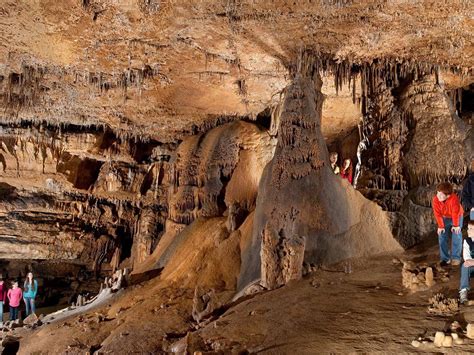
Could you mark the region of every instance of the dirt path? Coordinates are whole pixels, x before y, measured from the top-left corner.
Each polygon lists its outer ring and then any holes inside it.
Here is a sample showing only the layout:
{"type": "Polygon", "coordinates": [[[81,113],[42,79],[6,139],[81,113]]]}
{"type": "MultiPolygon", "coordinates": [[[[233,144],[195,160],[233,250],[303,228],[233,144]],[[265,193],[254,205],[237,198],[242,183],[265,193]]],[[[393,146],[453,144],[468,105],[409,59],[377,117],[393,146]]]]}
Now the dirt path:
{"type": "MultiPolygon", "coordinates": [[[[438,316],[427,313],[428,300],[434,293],[442,291],[452,297],[457,297],[459,270],[450,268],[450,282],[436,284],[431,290],[411,294],[401,287],[401,264],[393,264],[391,256],[386,256],[354,266],[354,272],[350,274],[339,272],[318,271],[303,280],[290,284],[286,287],[257,296],[231,309],[215,322],[196,333],[213,350],[225,349],[246,350],[252,352],[275,353],[355,352],[412,352],[417,350],[410,344],[418,335],[433,336],[436,331],[447,329],[454,318],[453,316],[438,316]]],[[[419,254],[414,250],[400,257],[436,263],[436,246],[429,248],[429,256],[419,254]]],[[[474,351],[474,341],[468,341],[464,345],[453,348],[457,351],[474,351]]],[[[468,308],[462,308],[456,319],[463,320],[462,314],[468,308]]]]}

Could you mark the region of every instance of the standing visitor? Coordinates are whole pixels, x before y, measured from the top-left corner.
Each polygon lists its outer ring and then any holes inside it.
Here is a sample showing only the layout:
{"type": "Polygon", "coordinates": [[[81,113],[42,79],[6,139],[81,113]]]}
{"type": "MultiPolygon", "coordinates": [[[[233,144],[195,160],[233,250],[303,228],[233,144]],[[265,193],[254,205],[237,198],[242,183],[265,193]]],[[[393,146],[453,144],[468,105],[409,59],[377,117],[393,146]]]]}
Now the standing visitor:
{"type": "Polygon", "coordinates": [[[33,276],[32,272],[29,272],[26,279],[24,283],[24,290],[23,297],[25,305],[26,311],[26,312],[25,316],[29,316],[30,314],[35,313],[35,299],[37,292],[38,288],[38,284],[36,279],[33,278],[33,276]]]}
{"type": "Polygon", "coordinates": [[[461,227],[463,222],[463,215],[464,211],[457,196],[453,191],[453,186],[447,182],[437,184],[437,192],[432,201],[432,206],[435,218],[438,226],[437,231],[439,242],[441,266],[445,266],[451,263],[452,258],[452,265],[460,265],[461,261],[462,241],[461,227]],[[450,232],[452,241],[451,254],[449,252],[449,248],[448,241],[450,232]]]}
{"type": "Polygon", "coordinates": [[[18,282],[14,281],[12,285],[12,288],[8,290],[7,297],[9,301],[10,311],[10,320],[16,320],[18,317],[18,309],[20,305],[20,302],[22,298],[22,291],[18,286],[18,282]]]}
{"type": "Polygon", "coordinates": [[[3,325],[3,316],[4,304],[6,300],[6,296],[7,292],[6,285],[5,285],[3,280],[3,276],[0,275],[0,325],[3,325]]]}
{"type": "Polygon", "coordinates": [[[474,220],[474,159],[472,159],[471,162],[471,171],[469,175],[464,184],[462,192],[462,203],[464,208],[466,212],[469,212],[470,216],[470,220],[474,220]]]}
{"type": "Polygon", "coordinates": [[[336,175],[340,173],[340,169],[338,165],[337,166],[338,154],[339,153],[333,152],[330,153],[330,158],[331,168],[336,175]]]}
{"type": "Polygon", "coordinates": [[[353,167],[351,159],[345,159],[340,173],[342,178],[348,180],[350,184],[352,184],[353,178],[353,167]]]}
{"type": "Polygon", "coordinates": [[[468,293],[470,289],[470,279],[471,275],[474,271],[474,220],[470,220],[468,223],[467,237],[464,241],[463,246],[463,256],[464,262],[461,268],[461,275],[459,291],[460,297],[460,303],[462,304],[468,301],[468,293]]]}

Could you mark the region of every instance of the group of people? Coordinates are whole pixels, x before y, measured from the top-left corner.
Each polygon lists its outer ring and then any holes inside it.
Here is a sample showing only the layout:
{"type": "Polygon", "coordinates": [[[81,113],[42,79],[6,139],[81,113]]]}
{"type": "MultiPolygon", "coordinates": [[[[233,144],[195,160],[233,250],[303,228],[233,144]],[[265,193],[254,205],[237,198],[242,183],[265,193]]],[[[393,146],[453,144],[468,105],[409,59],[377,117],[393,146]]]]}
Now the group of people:
{"type": "Polygon", "coordinates": [[[9,289],[3,279],[0,275],[0,322],[3,323],[3,318],[4,306],[8,301],[9,309],[9,319],[14,320],[18,319],[21,302],[23,300],[25,307],[25,312],[26,316],[35,313],[35,299],[38,289],[38,282],[29,271],[23,285],[23,289],[19,287],[19,283],[16,281],[11,281],[11,286],[9,289]]]}
{"type": "Polygon", "coordinates": [[[340,168],[337,163],[338,159],[338,153],[334,152],[330,152],[330,158],[331,168],[336,175],[339,175],[344,179],[348,180],[350,184],[352,184],[353,178],[353,165],[351,159],[347,158],[343,160],[343,164],[340,168]]]}
{"type": "Polygon", "coordinates": [[[457,266],[461,265],[461,274],[459,291],[460,303],[465,303],[468,299],[468,292],[470,288],[470,278],[474,271],[474,158],[471,163],[471,172],[465,182],[462,191],[461,201],[453,190],[453,186],[449,182],[444,182],[437,185],[436,194],[433,198],[432,203],[433,211],[437,225],[437,231],[440,255],[440,262],[441,266],[445,266],[450,265],[457,266]],[[469,219],[467,227],[467,237],[463,243],[462,230],[465,211],[469,213],[469,219]],[[449,247],[449,234],[451,237],[451,251],[449,247]]]}

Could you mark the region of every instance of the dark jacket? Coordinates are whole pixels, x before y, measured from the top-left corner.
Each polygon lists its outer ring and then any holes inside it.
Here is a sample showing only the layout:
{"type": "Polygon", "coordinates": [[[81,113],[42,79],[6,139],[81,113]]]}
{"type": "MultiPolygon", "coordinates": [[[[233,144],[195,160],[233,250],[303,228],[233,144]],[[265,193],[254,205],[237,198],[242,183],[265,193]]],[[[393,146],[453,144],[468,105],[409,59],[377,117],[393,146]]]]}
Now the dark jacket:
{"type": "Polygon", "coordinates": [[[474,207],[474,173],[470,173],[464,184],[462,192],[462,198],[461,198],[463,206],[465,211],[469,213],[470,209],[474,207]]]}

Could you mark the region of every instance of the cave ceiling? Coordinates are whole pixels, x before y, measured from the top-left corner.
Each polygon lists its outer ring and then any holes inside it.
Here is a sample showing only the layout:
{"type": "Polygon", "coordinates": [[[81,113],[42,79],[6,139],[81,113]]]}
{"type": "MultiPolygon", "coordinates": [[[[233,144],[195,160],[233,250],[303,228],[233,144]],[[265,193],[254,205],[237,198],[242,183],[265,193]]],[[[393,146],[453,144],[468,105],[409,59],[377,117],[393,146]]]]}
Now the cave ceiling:
{"type": "MultiPolygon", "coordinates": [[[[3,122],[30,121],[46,121],[52,124],[67,124],[108,126],[116,132],[170,142],[199,129],[216,125],[216,120],[231,120],[242,117],[253,117],[278,101],[281,90],[289,83],[289,66],[301,48],[310,48],[316,53],[324,53],[337,61],[362,64],[383,61],[394,63],[423,63],[439,66],[441,77],[447,89],[463,87],[474,81],[472,73],[473,63],[474,8],[471,1],[348,1],[344,0],[298,1],[238,1],[78,0],[24,0],[20,1],[3,1],[0,7],[1,23],[0,67],[3,122]]],[[[323,127],[326,138],[330,139],[350,127],[354,127],[360,117],[357,106],[352,104],[351,89],[337,94],[329,73],[322,90],[327,99],[323,111],[323,127]]]]}

